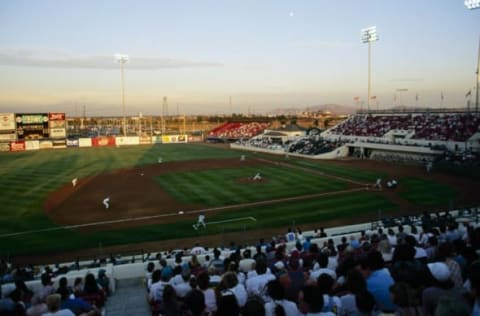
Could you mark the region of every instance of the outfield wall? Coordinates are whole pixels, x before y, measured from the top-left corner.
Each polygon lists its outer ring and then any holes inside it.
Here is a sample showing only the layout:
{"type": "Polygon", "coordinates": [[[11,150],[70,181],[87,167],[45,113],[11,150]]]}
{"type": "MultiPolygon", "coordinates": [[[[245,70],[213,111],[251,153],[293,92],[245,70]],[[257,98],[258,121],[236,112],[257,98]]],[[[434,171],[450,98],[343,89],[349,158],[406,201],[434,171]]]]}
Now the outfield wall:
{"type": "Polygon", "coordinates": [[[230,146],[231,149],[235,149],[253,152],[258,152],[285,156],[306,158],[322,160],[343,158],[348,156],[349,152],[349,148],[345,145],[335,149],[333,151],[314,156],[312,155],[306,155],[295,153],[287,153],[284,149],[280,150],[276,150],[261,148],[258,147],[241,145],[232,143],[230,146]]]}

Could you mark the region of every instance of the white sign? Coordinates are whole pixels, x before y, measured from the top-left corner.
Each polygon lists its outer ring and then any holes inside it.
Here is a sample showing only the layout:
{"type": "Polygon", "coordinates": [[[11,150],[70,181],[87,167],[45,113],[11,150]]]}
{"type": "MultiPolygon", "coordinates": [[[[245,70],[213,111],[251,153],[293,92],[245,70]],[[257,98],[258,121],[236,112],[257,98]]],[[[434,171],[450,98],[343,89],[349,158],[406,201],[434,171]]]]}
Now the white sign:
{"type": "Polygon", "coordinates": [[[0,130],[15,130],[16,126],[15,125],[15,118],[14,113],[0,113],[0,130]]]}
{"type": "Polygon", "coordinates": [[[92,143],[91,138],[79,138],[79,147],[92,147],[92,143]]]}
{"type": "Polygon", "coordinates": [[[66,129],[64,128],[51,128],[50,131],[50,137],[53,138],[66,138],[66,129]]]}
{"type": "Polygon", "coordinates": [[[39,150],[40,148],[40,144],[38,140],[26,140],[25,143],[25,148],[27,151],[30,150],[39,150]]]}

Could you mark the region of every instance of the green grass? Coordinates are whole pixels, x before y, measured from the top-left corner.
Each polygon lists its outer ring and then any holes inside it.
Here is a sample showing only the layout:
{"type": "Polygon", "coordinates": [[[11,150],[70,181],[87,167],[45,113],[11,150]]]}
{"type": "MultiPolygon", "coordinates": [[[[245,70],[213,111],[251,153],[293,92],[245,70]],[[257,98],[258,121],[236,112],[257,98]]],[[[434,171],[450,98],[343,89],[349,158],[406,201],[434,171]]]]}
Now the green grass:
{"type": "Polygon", "coordinates": [[[431,181],[427,180],[412,178],[404,178],[401,180],[402,185],[405,189],[398,193],[401,197],[409,201],[418,205],[448,205],[450,200],[454,199],[457,193],[454,189],[449,186],[431,181]]]}
{"type": "Polygon", "coordinates": [[[197,172],[187,172],[163,175],[155,178],[158,183],[173,196],[184,203],[193,204],[203,204],[209,206],[217,206],[274,199],[285,197],[341,190],[346,188],[345,182],[316,175],[311,175],[304,171],[293,170],[285,167],[262,166],[255,168],[247,168],[208,170],[197,172]],[[248,183],[240,181],[253,176],[258,170],[266,182],[248,183]]]}
{"type": "MultiPolygon", "coordinates": [[[[122,147],[79,148],[60,150],[47,150],[17,153],[0,153],[0,234],[4,234],[57,227],[43,212],[43,204],[46,197],[52,192],[71,181],[73,177],[81,178],[117,169],[135,167],[156,163],[158,156],[166,162],[206,159],[239,158],[241,153],[223,148],[194,144],[163,145],[122,147]]],[[[207,215],[207,221],[218,221],[247,216],[257,217],[258,222],[235,222],[209,226],[205,230],[193,231],[191,221],[182,221],[180,216],[178,222],[161,225],[148,225],[136,228],[90,233],[61,230],[1,238],[0,255],[7,255],[58,252],[147,241],[176,239],[194,236],[255,229],[271,228],[291,224],[318,223],[328,220],[350,218],[365,214],[376,214],[380,208],[383,214],[399,209],[397,205],[380,195],[370,192],[352,193],[238,209],[233,209],[214,215],[207,215]]],[[[252,167],[166,174],[154,179],[180,202],[207,206],[219,206],[308,194],[341,190],[346,187],[346,182],[319,175],[318,172],[364,182],[373,183],[380,175],[376,172],[342,167],[329,163],[292,158],[286,161],[291,167],[265,165],[252,167]],[[258,170],[268,181],[256,184],[246,184],[236,181],[240,178],[252,177],[258,170]]],[[[399,179],[405,189],[405,198],[423,205],[440,199],[448,199],[457,192],[448,187],[414,179],[399,179]]],[[[278,157],[263,155],[247,154],[247,160],[251,157],[263,157],[277,161],[278,157]]]]}

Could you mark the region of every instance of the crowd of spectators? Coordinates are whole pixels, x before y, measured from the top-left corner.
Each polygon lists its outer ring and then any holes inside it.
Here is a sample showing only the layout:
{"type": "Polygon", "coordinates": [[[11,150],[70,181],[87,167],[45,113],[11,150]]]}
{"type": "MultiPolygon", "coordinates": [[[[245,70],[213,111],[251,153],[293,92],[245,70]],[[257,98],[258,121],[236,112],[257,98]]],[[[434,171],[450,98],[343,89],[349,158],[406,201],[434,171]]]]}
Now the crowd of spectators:
{"type": "Polygon", "coordinates": [[[414,132],[413,139],[417,139],[441,141],[453,141],[464,142],[474,134],[479,131],[480,121],[480,116],[465,113],[457,114],[436,114],[422,113],[424,114],[390,115],[380,115],[360,114],[352,117],[330,130],[330,133],[337,135],[360,136],[382,137],[388,132],[392,130],[397,130],[410,131],[414,132]]]}
{"type": "Polygon", "coordinates": [[[306,138],[302,138],[294,142],[289,145],[288,152],[293,153],[297,153],[307,155],[317,155],[333,151],[345,143],[341,141],[332,141],[321,138],[314,137],[312,138],[308,137],[306,138]]]}
{"type": "Polygon", "coordinates": [[[7,293],[1,293],[0,306],[0,315],[25,316],[57,315],[58,316],[85,315],[90,316],[101,315],[106,301],[109,294],[109,279],[105,274],[105,270],[100,269],[96,278],[92,273],[87,273],[84,278],[78,277],[74,280],[73,284],[68,284],[68,279],[64,276],[59,276],[58,283],[58,287],[54,286],[53,279],[57,277],[52,270],[47,267],[41,275],[41,285],[35,292],[29,289],[24,280],[17,275],[14,282],[15,286],[7,293]]]}
{"type": "Polygon", "coordinates": [[[255,136],[263,132],[271,123],[265,122],[251,122],[247,123],[237,122],[230,122],[222,125],[216,128],[209,132],[209,137],[215,137],[229,139],[233,139],[250,138],[255,136]]]}
{"type": "MultiPolygon", "coordinates": [[[[408,231],[401,225],[397,228],[380,228],[343,238],[339,244],[328,238],[323,244],[311,243],[311,237],[326,237],[324,232],[316,232],[316,236],[305,237],[300,230],[289,229],[286,234],[267,243],[260,241],[254,251],[250,248],[237,248],[228,256],[222,257],[219,249],[214,249],[212,258],[208,257],[201,263],[191,251],[191,259],[185,263],[179,256],[173,266],[167,265],[165,260],[161,258],[160,269],[147,271],[145,278],[147,299],[152,308],[152,315],[374,315],[383,314],[410,315],[479,315],[480,291],[480,263],[476,251],[480,250],[480,229],[468,224],[460,226],[448,216],[436,217],[425,214],[420,219],[422,230],[414,226],[408,231]],[[295,245],[291,250],[285,243],[294,241],[295,245]]],[[[206,249],[197,249],[198,254],[207,253],[206,249]]]]}

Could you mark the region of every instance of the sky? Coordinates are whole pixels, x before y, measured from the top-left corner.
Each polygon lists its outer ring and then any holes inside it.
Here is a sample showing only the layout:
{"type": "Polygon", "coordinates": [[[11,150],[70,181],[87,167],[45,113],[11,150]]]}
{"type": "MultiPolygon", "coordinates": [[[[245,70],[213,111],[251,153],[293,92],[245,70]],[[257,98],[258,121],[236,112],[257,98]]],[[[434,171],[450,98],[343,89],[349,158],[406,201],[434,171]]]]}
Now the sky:
{"type": "Polygon", "coordinates": [[[121,66],[113,57],[118,53],[129,55],[129,60],[124,69],[125,110],[128,115],[159,115],[162,111],[163,96],[167,96],[168,114],[264,114],[278,108],[298,108],[326,104],[358,106],[367,104],[368,70],[368,45],[361,42],[360,29],[376,25],[379,40],[371,45],[371,66],[372,108],[389,108],[395,105],[441,107],[465,107],[467,103],[466,93],[475,87],[480,35],[480,9],[468,10],[462,0],[362,0],[289,0],[184,0],[180,1],[72,0],[0,0],[0,112],[65,112],[69,115],[82,115],[85,107],[88,116],[123,115],[121,66]],[[357,104],[353,99],[358,96],[361,101],[357,104]]]}

